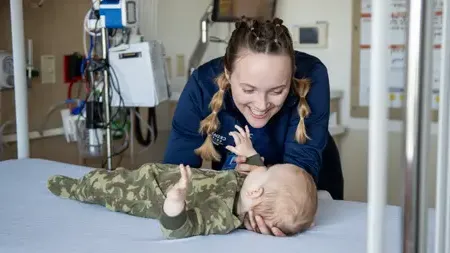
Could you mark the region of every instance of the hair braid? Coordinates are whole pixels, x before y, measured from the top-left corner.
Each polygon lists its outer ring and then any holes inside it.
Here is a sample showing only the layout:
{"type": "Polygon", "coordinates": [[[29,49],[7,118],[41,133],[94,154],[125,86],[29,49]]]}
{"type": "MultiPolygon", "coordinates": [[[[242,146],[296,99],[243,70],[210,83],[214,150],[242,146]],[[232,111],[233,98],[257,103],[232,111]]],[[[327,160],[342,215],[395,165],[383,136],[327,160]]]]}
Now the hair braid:
{"type": "Polygon", "coordinates": [[[310,83],[309,79],[304,78],[300,79],[294,78],[293,83],[294,89],[296,93],[299,97],[299,101],[297,109],[300,118],[295,135],[295,140],[300,143],[305,143],[309,137],[306,132],[305,120],[309,115],[311,111],[306,99],[308,93],[310,88],[310,83]]]}
{"type": "Polygon", "coordinates": [[[218,114],[222,106],[225,92],[229,85],[224,73],[223,73],[217,77],[216,81],[219,87],[219,89],[214,95],[209,105],[211,112],[207,117],[200,122],[200,127],[199,132],[206,135],[206,138],[203,144],[198,148],[195,151],[196,154],[201,156],[203,160],[212,161],[210,160],[218,161],[222,158],[215,148],[212,139],[212,134],[218,130],[220,126],[220,122],[218,118],[218,114]]]}

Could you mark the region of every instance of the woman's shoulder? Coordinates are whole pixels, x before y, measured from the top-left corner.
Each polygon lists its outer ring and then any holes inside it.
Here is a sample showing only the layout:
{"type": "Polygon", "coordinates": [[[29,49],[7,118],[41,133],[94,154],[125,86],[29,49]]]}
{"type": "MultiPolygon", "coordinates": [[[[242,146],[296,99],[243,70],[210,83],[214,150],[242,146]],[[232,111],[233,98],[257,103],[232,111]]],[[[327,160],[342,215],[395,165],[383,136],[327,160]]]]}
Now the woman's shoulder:
{"type": "Polygon", "coordinates": [[[325,65],[318,57],[299,51],[295,51],[296,76],[300,78],[303,77],[311,77],[311,75],[313,71],[318,69],[322,70],[327,71],[327,69],[325,65]]]}
{"type": "Polygon", "coordinates": [[[216,83],[216,79],[223,71],[223,57],[218,57],[204,63],[194,70],[191,78],[195,78],[195,83],[199,86],[198,88],[204,92],[212,95],[219,89],[216,83]]]}

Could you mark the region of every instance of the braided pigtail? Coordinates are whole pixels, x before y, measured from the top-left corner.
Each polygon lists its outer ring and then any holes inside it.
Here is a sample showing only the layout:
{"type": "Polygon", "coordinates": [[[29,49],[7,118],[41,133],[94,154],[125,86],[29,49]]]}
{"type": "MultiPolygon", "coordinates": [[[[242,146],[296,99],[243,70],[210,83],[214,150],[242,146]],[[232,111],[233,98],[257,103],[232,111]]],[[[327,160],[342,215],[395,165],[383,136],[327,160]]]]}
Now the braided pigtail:
{"type": "Polygon", "coordinates": [[[212,134],[218,130],[220,126],[220,123],[218,118],[218,114],[222,106],[224,97],[225,91],[229,85],[224,73],[223,73],[217,77],[216,81],[219,87],[219,89],[213,96],[209,106],[210,106],[211,112],[207,117],[200,122],[200,127],[199,132],[206,135],[206,138],[203,144],[198,148],[195,151],[196,154],[202,157],[203,160],[209,161],[213,160],[216,161],[220,161],[221,157],[215,148],[212,139],[212,134]]]}
{"type": "Polygon", "coordinates": [[[305,120],[309,115],[311,111],[306,99],[306,95],[308,94],[310,87],[310,83],[309,79],[298,79],[294,78],[293,82],[295,91],[299,97],[299,102],[297,108],[300,120],[296,130],[295,136],[295,140],[300,143],[305,143],[309,139],[310,139],[306,132],[305,120]]]}

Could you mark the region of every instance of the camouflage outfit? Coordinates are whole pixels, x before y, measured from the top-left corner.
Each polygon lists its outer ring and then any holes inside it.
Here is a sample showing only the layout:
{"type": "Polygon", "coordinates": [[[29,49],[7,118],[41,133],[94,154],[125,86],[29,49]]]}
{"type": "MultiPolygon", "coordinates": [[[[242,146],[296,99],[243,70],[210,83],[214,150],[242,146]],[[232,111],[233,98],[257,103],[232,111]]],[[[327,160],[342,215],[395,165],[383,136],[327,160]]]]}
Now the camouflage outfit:
{"type": "MultiPolygon", "coordinates": [[[[48,181],[48,189],[55,195],[88,203],[101,205],[112,211],[117,211],[140,217],[158,219],[165,238],[181,238],[198,235],[219,234],[225,234],[242,226],[242,223],[236,215],[236,205],[238,201],[239,192],[245,177],[234,170],[218,171],[192,168],[192,181],[191,186],[187,191],[186,206],[185,211],[175,217],[168,217],[163,211],[163,203],[168,190],[179,181],[181,175],[178,165],[152,163],[143,165],[136,170],[128,170],[119,168],[111,172],[101,169],[94,170],[88,173],[80,179],[76,179],[60,175],[52,176],[48,181]]],[[[261,159],[249,159],[248,163],[262,165],[261,159]]]]}

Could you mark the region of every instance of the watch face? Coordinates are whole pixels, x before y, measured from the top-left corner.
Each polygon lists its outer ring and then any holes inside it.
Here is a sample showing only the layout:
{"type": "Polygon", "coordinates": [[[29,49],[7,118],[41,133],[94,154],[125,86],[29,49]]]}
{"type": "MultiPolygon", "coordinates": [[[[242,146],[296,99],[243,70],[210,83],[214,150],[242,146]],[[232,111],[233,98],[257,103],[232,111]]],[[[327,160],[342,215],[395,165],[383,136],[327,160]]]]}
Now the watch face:
{"type": "Polygon", "coordinates": [[[227,157],[224,164],[223,165],[222,169],[225,170],[230,170],[235,169],[236,165],[236,163],[235,161],[236,155],[231,153],[228,153],[227,157]]]}

